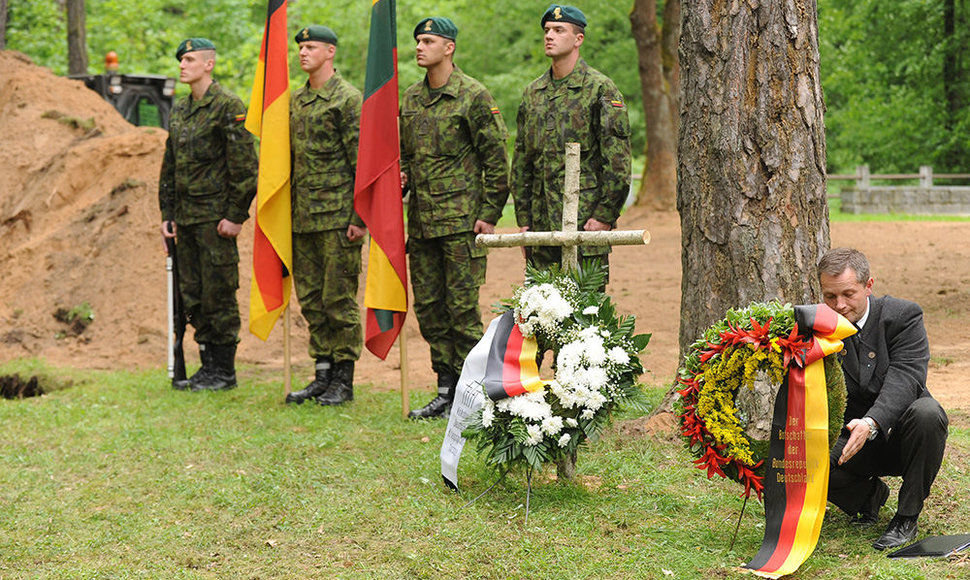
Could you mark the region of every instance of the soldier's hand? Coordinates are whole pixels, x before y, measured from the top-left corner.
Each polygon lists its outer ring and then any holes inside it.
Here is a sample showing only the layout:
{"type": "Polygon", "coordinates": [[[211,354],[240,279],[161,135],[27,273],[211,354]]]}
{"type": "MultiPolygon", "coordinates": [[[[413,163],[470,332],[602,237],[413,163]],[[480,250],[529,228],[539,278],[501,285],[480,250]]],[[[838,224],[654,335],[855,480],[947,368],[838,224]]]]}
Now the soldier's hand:
{"type": "Polygon", "coordinates": [[[346,236],[348,240],[353,242],[358,240],[363,239],[366,234],[366,228],[350,224],[347,229],[346,236]]]}
{"type": "Polygon", "coordinates": [[[176,226],[175,222],[171,221],[163,221],[160,227],[161,235],[162,233],[162,241],[163,251],[168,253],[168,247],[166,243],[166,239],[172,238],[176,238],[176,226]]]}
{"type": "Polygon", "coordinates": [[[602,222],[594,218],[590,218],[584,225],[584,231],[607,231],[611,230],[611,225],[607,223],[602,222]]]}
{"type": "Polygon", "coordinates": [[[241,231],[243,225],[232,222],[227,219],[221,219],[217,226],[217,232],[221,237],[228,238],[236,238],[241,231]]]}
{"type": "Polygon", "coordinates": [[[473,230],[475,234],[494,234],[495,230],[494,225],[489,223],[482,220],[476,220],[473,230]]]}
{"type": "Polygon", "coordinates": [[[407,174],[402,171],[400,174],[401,186],[402,190],[405,190],[407,186],[408,180],[407,174]]]}

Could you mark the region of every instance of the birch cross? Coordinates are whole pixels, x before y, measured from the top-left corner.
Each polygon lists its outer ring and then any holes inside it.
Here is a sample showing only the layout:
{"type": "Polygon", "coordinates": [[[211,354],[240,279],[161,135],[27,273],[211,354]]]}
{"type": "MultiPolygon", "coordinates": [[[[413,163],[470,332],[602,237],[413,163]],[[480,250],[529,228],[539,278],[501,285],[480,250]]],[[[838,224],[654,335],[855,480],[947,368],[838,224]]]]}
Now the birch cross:
{"type": "Polygon", "coordinates": [[[579,197],[580,189],[580,144],[567,142],[565,154],[565,175],[562,226],[561,231],[543,232],[527,232],[504,234],[479,234],[476,238],[476,245],[488,247],[557,246],[562,248],[562,270],[575,270],[578,265],[578,246],[644,245],[650,242],[650,234],[645,230],[605,231],[577,231],[579,197]]]}

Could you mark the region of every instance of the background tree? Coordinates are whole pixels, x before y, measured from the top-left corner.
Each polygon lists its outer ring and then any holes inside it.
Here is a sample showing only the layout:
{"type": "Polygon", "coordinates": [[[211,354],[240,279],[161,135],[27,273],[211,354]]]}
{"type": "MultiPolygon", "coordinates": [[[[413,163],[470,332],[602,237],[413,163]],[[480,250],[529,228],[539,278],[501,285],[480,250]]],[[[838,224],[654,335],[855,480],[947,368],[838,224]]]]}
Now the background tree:
{"type": "Polygon", "coordinates": [[[7,0],[0,0],[0,50],[4,50],[6,47],[6,38],[7,16],[8,11],[7,8],[7,0]]]}
{"type": "Polygon", "coordinates": [[[726,3],[713,0],[696,0],[685,15],[681,40],[683,113],[679,147],[679,179],[678,204],[682,227],[682,289],[680,342],[681,352],[729,308],[774,299],[798,304],[815,302],[819,292],[813,266],[830,244],[825,185],[825,144],[822,89],[820,84],[817,17],[815,2],[726,3]]]}
{"type": "Polygon", "coordinates": [[[895,0],[891,2],[876,0],[819,0],[819,15],[821,32],[822,82],[825,89],[827,109],[826,116],[829,172],[851,172],[855,165],[866,163],[877,173],[914,172],[919,165],[932,164],[937,172],[964,173],[970,171],[970,108],[967,53],[970,48],[966,2],[953,0],[895,0]]]}
{"type": "Polygon", "coordinates": [[[663,3],[662,26],[657,18],[658,8],[656,0],[635,0],[630,16],[632,33],[636,42],[646,135],[645,163],[637,199],[637,205],[649,205],[655,209],[670,210],[675,208],[677,180],[677,139],[679,123],[680,89],[679,43],[681,21],[680,0],[668,0],[663,3]]]}
{"type": "Polygon", "coordinates": [[[85,4],[84,0],[66,0],[67,26],[68,74],[86,74],[88,70],[88,56],[86,42],[86,23],[85,4]]]}

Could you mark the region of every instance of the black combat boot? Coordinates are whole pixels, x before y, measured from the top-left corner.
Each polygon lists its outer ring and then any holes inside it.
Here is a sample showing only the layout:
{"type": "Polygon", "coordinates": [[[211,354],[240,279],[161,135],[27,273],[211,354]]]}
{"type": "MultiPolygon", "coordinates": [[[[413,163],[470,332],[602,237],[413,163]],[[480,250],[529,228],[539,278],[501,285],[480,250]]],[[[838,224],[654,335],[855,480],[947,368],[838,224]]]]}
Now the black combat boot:
{"type": "Polygon", "coordinates": [[[172,381],[172,387],[177,390],[187,390],[191,388],[194,381],[198,381],[210,370],[212,363],[210,351],[204,343],[199,343],[199,353],[201,366],[192,376],[186,379],[172,381]]]}
{"type": "Polygon", "coordinates": [[[222,345],[211,345],[207,345],[207,350],[211,350],[211,360],[210,371],[200,379],[192,382],[191,391],[212,391],[232,389],[237,386],[234,364],[236,344],[222,345]]]}
{"type": "Polygon", "coordinates": [[[329,406],[332,405],[338,405],[353,400],[354,396],[353,391],[353,383],[355,360],[334,362],[332,369],[330,387],[326,392],[317,397],[317,402],[321,405],[329,406]]]}
{"type": "Polygon", "coordinates": [[[315,398],[323,394],[328,390],[331,380],[331,369],[332,361],[328,358],[317,358],[315,366],[315,378],[302,390],[290,393],[286,396],[285,401],[287,404],[292,403],[301,404],[308,399],[315,398]]]}
{"type": "Polygon", "coordinates": [[[437,396],[426,405],[420,409],[410,411],[408,417],[413,419],[447,417],[450,412],[451,404],[454,398],[455,390],[459,377],[452,372],[440,372],[438,376],[437,396]]]}

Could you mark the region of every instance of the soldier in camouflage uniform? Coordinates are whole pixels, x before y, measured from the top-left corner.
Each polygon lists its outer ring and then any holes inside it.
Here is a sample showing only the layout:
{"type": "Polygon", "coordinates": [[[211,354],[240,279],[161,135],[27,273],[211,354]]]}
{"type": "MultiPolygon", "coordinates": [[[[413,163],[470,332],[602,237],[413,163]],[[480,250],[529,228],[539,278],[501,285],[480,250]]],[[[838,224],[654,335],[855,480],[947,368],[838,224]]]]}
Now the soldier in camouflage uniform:
{"type": "Polygon", "coordinates": [[[181,42],[175,55],[180,62],[180,81],[190,86],[192,94],[179,100],[173,109],[159,183],[159,200],[162,217],[161,234],[167,238],[177,237],[177,259],[180,282],[179,289],[189,322],[195,330],[202,366],[189,380],[172,383],[175,388],[195,391],[228,389],[236,386],[234,362],[240,322],[236,293],[238,286],[238,254],[236,240],[256,192],[257,162],[252,137],[245,128],[246,108],[238,97],[224,90],[211,78],[215,60],[215,46],[205,38],[191,38],[181,42]]]}
{"type": "Polygon", "coordinates": [[[329,27],[313,25],[299,31],[294,39],[299,45],[300,66],[309,76],[307,83],[293,94],[290,105],[290,133],[292,156],[291,195],[292,200],[293,264],[298,300],[310,330],[309,354],[315,361],[315,379],[303,389],[288,395],[285,402],[298,404],[313,397],[322,405],[335,405],[353,399],[354,366],[361,353],[362,336],[359,309],[356,299],[361,263],[361,248],[366,231],[360,218],[354,210],[354,187],[362,93],[344,80],[333,66],[338,37],[329,27]]]}
{"type": "Polygon", "coordinates": [[[482,84],[468,76],[452,63],[457,29],[450,19],[437,17],[421,20],[414,31],[417,64],[427,70],[425,78],[407,89],[401,104],[402,173],[410,192],[408,207],[408,244],[415,311],[422,335],[430,345],[432,366],[438,377],[437,396],[426,406],[409,414],[413,418],[444,416],[449,410],[464,359],[483,334],[479,306],[479,288],[485,279],[486,250],[475,245],[474,238],[477,233],[492,233],[508,196],[507,130],[494,100],[482,84]]]}
{"type": "MultiPolygon", "coordinates": [[[[545,54],[553,60],[551,68],[526,88],[517,114],[517,130],[511,176],[517,223],[522,231],[557,231],[561,229],[566,143],[577,142],[581,145],[580,190],[578,226],[587,231],[609,230],[614,227],[628,193],[631,168],[630,131],[627,111],[621,94],[609,78],[588,66],[579,54],[586,24],[585,15],[575,7],[553,4],[543,15],[541,23],[545,31],[545,54]]],[[[536,247],[526,249],[527,262],[536,267],[543,268],[561,261],[561,249],[556,247],[536,247]]],[[[579,258],[593,259],[607,266],[609,247],[579,247],[579,258]]]]}

